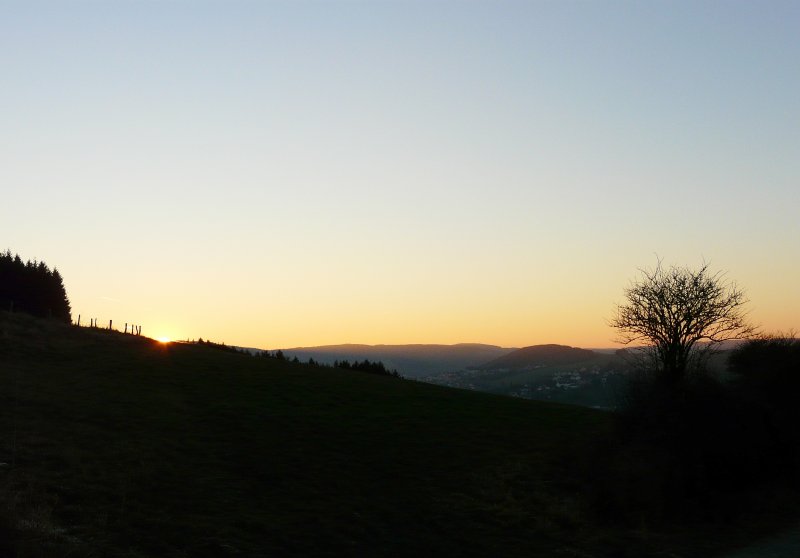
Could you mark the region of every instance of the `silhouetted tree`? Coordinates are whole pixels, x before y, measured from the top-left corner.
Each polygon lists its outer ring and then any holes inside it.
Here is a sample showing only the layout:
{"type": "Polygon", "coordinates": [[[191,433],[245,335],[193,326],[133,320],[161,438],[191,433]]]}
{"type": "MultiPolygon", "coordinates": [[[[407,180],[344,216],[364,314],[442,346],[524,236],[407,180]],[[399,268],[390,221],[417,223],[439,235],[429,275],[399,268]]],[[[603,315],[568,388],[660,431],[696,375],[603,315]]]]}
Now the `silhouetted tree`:
{"type": "Polygon", "coordinates": [[[55,268],[52,272],[44,262],[29,261],[25,264],[18,255],[14,255],[8,250],[0,255],[0,308],[11,311],[20,311],[41,317],[51,317],[69,323],[71,319],[71,307],[63,283],[62,276],[55,268]]]}
{"type": "Polygon", "coordinates": [[[641,270],[641,277],[625,290],[625,303],[617,307],[616,315],[609,324],[620,331],[622,343],[645,342],[661,377],[667,384],[675,385],[684,379],[691,364],[699,364],[706,352],[722,341],[752,337],[756,330],[747,322],[743,308],[747,301],[744,292],[734,283],[726,281],[723,273],[711,273],[705,264],[698,270],[675,266],[665,269],[660,261],[654,270],[641,270]]]}

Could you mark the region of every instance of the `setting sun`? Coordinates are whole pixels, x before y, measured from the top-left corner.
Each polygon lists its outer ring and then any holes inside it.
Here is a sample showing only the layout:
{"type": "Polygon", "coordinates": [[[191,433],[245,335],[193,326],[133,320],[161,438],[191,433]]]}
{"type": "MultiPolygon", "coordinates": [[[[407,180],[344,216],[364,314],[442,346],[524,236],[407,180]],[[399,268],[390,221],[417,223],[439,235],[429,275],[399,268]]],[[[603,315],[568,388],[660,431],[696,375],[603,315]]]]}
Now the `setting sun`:
{"type": "Polygon", "coordinates": [[[163,337],[158,337],[157,340],[162,343],[166,344],[171,342],[171,339],[167,337],[165,337],[161,336],[163,337]]]}

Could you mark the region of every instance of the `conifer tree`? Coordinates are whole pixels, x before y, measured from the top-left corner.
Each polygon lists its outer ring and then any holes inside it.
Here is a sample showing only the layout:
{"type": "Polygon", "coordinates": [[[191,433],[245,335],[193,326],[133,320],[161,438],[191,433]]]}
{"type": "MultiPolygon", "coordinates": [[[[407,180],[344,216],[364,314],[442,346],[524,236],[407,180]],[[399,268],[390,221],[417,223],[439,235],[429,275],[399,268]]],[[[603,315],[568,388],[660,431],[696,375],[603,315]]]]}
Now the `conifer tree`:
{"type": "Polygon", "coordinates": [[[34,260],[30,260],[24,263],[18,254],[13,255],[9,249],[0,254],[0,309],[14,312],[19,311],[42,317],[50,317],[67,323],[71,322],[71,307],[63,283],[63,278],[55,268],[52,272],[45,263],[34,260]]]}

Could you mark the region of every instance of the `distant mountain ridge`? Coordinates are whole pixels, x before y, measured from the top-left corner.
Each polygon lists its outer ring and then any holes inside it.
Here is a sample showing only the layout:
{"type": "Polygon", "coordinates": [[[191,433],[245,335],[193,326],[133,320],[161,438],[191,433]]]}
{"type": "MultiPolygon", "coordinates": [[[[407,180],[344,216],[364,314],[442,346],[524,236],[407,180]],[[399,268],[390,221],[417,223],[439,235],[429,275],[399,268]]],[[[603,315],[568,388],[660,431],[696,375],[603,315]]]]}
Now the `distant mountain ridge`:
{"type": "Polygon", "coordinates": [[[516,351],[516,348],[505,348],[493,345],[476,343],[461,343],[452,345],[438,344],[373,345],[359,344],[347,344],[281,349],[288,358],[298,357],[302,362],[312,358],[320,363],[331,364],[337,360],[360,360],[381,361],[389,369],[397,369],[403,377],[418,378],[479,365],[516,351]]]}
{"type": "Polygon", "coordinates": [[[553,344],[544,344],[525,347],[501,356],[478,366],[472,368],[476,370],[519,370],[536,367],[572,364],[593,359],[599,355],[595,351],[563,345],[553,344]]]}

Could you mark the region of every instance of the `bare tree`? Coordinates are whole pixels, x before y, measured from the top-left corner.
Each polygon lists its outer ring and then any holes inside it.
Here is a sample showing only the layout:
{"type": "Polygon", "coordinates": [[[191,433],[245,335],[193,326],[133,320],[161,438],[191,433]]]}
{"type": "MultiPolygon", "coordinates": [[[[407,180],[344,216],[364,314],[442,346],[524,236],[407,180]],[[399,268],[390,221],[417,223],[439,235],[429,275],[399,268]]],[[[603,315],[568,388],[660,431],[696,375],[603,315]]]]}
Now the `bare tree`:
{"type": "Polygon", "coordinates": [[[698,270],[675,266],[665,269],[660,260],[654,270],[642,269],[640,278],[625,289],[625,303],[618,306],[610,325],[620,331],[620,341],[626,344],[643,342],[650,350],[658,366],[658,371],[664,380],[671,384],[679,383],[686,375],[692,363],[698,361],[718,344],[724,341],[752,337],[757,330],[748,323],[744,306],[748,302],[743,291],[734,283],[726,280],[724,272],[711,273],[706,263],[698,270]]]}

